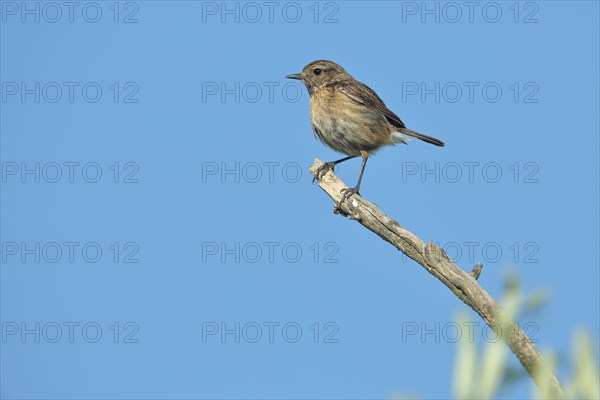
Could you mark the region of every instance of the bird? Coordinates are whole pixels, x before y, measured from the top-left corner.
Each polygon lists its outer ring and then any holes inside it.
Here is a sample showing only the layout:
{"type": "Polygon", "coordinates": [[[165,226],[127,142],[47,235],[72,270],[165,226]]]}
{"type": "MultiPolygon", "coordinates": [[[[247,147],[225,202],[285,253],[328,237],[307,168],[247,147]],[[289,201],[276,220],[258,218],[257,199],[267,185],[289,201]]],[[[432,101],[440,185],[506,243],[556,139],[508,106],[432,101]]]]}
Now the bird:
{"type": "Polygon", "coordinates": [[[306,86],[310,97],[310,118],[312,130],[316,138],[335,151],[346,155],[346,157],[322,164],[315,173],[315,178],[320,179],[326,172],[342,162],[361,156],[362,160],[361,170],[356,187],[343,190],[340,204],[354,194],[358,194],[368,158],[383,147],[401,143],[407,144],[411,137],[443,148],[444,142],[438,139],[407,128],[403,121],[389,109],[373,89],[355,79],[339,65],[330,60],[318,60],[310,63],[304,67],[301,73],[290,74],[285,78],[299,80],[306,86]]]}

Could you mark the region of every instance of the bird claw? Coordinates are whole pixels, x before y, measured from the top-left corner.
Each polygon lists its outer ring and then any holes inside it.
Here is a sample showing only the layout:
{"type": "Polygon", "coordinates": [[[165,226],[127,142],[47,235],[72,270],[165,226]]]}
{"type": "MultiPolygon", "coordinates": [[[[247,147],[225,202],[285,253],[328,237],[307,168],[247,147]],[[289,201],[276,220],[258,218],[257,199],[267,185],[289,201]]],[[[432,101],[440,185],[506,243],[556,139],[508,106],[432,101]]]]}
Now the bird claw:
{"type": "Polygon", "coordinates": [[[340,193],[342,196],[340,200],[339,205],[340,205],[344,202],[351,196],[355,194],[356,194],[360,195],[358,186],[354,188],[348,188],[342,189],[340,193]]]}
{"type": "Polygon", "coordinates": [[[315,180],[321,180],[321,178],[329,171],[334,169],[335,163],[331,162],[325,162],[317,168],[314,175],[312,181],[314,185],[315,180]]]}

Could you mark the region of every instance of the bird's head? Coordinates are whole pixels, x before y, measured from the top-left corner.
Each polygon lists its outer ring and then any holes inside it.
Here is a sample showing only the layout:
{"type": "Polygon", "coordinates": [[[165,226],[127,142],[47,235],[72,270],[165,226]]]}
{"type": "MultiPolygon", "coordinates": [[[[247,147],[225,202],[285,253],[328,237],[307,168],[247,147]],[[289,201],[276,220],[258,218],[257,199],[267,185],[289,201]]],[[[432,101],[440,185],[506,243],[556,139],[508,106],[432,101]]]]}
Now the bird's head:
{"type": "Polygon", "coordinates": [[[307,88],[310,94],[323,87],[332,83],[345,80],[352,78],[341,66],[331,61],[323,60],[317,60],[305,66],[300,74],[290,74],[285,78],[301,80],[307,88]]]}

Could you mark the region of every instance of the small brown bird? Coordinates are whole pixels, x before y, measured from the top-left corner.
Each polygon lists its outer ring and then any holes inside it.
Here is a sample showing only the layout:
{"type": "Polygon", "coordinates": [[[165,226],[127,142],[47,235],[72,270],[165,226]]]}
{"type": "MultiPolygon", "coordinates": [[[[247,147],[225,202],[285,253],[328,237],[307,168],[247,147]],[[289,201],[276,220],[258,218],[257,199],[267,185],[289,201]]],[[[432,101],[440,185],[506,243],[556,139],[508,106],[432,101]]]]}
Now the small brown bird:
{"type": "Polygon", "coordinates": [[[342,202],[353,194],[358,193],[368,157],[382,147],[408,142],[410,136],[438,146],[445,146],[442,141],[407,128],[400,118],[386,107],[384,103],[374,91],[366,85],[356,80],[339,65],[328,60],[318,60],[307,65],[300,74],[292,74],[285,77],[300,80],[305,84],[310,96],[310,116],[312,128],[316,137],[333,150],[348,155],[341,159],[323,164],[316,173],[317,178],[337,164],[362,155],[362,166],[357,185],[352,189],[346,189],[342,197],[342,202]]]}

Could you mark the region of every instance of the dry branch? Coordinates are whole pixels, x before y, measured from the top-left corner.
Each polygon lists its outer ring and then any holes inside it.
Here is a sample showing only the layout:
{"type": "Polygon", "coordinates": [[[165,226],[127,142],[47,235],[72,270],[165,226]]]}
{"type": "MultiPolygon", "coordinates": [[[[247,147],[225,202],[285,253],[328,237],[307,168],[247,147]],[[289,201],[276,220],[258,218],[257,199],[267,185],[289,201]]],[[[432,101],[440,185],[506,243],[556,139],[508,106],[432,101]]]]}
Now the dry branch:
{"type": "MultiPolygon", "coordinates": [[[[514,321],[507,321],[504,312],[494,300],[477,282],[482,266],[481,264],[476,265],[471,272],[467,272],[458,267],[443,250],[431,242],[426,244],[419,238],[383,213],[379,207],[357,195],[353,195],[340,205],[341,191],[347,187],[330,169],[318,179],[319,185],[334,201],[334,211],[355,220],[394,246],[415,261],[443,283],[461,300],[476,312],[505,342],[534,380],[546,397],[556,399],[566,399],[566,396],[558,380],[552,371],[545,367],[542,356],[530,339],[514,321]],[[502,327],[511,327],[503,330],[502,327]]],[[[309,171],[314,177],[316,169],[324,163],[317,159],[309,171]]]]}

